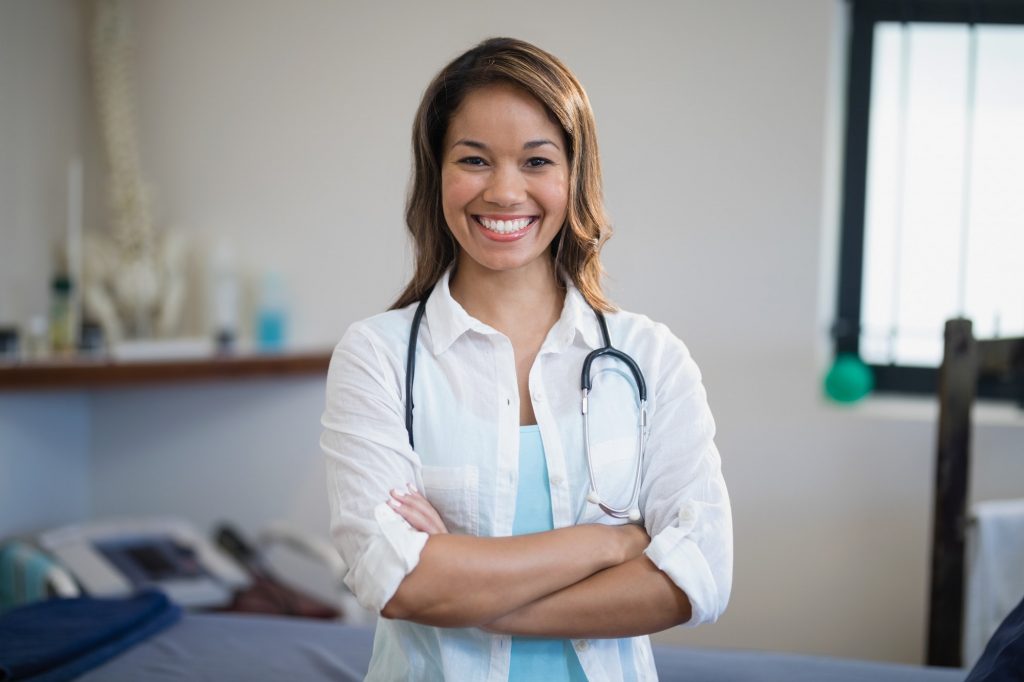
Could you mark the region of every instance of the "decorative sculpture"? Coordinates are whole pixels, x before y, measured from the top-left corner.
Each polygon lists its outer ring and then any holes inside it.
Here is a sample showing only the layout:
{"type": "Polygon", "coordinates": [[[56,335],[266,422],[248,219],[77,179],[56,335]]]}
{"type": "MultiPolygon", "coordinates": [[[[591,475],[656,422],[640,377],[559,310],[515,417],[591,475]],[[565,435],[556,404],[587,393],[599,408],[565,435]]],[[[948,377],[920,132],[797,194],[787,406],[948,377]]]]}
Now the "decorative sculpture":
{"type": "Polygon", "coordinates": [[[186,244],[179,234],[165,230],[159,233],[154,230],[150,190],[142,180],[136,125],[134,84],[132,70],[132,34],[130,20],[122,0],[98,0],[95,5],[93,32],[93,71],[99,122],[109,166],[108,191],[110,224],[106,235],[88,231],[84,237],[83,294],[86,314],[100,324],[109,343],[114,344],[122,340],[175,336],[180,330],[185,292],[186,244]]]}

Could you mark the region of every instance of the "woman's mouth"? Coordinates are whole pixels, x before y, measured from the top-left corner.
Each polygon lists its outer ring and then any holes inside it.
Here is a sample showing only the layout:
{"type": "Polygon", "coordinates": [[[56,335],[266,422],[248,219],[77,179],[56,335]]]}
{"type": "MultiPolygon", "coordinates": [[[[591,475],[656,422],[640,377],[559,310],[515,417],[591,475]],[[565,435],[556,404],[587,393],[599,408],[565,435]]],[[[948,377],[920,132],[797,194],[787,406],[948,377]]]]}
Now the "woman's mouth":
{"type": "Polygon", "coordinates": [[[518,239],[525,235],[538,220],[538,216],[505,216],[499,217],[491,216],[473,215],[474,220],[488,238],[498,241],[510,241],[518,239]]]}

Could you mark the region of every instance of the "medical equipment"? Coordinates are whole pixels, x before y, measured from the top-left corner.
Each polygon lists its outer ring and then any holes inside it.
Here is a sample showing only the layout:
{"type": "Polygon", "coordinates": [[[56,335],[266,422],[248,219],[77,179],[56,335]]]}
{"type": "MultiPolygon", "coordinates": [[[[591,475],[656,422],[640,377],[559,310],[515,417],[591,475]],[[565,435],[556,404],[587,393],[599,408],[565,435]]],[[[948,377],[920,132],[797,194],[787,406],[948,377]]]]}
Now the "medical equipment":
{"type": "Polygon", "coordinates": [[[252,582],[249,588],[236,592],[227,610],[239,612],[266,613],[299,617],[335,620],[343,616],[339,609],[288,584],[271,564],[262,549],[245,538],[237,529],[227,524],[221,524],[214,533],[216,545],[246,569],[252,582]]]}
{"type": "Polygon", "coordinates": [[[154,586],[164,592],[175,602],[186,607],[219,607],[229,603],[235,591],[250,586],[251,579],[225,555],[182,520],[166,518],[113,520],[72,525],[45,532],[38,537],[39,546],[51,554],[67,568],[88,593],[94,596],[125,596],[144,586],[154,586]]]}
{"type": "MultiPolygon", "coordinates": [[[[604,345],[588,354],[583,364],[581,375],[581,413],[583,418],[585,450],[590,487],[587,499],[590,503],[595,504],[606,514],[615,518],[627,518],[634,523],[640,521],[641,517],[638,505],[643,463],[648,432],[646,383],[638,364],[627,354],[611,346],[606,320],[601,312],[593,309],[600,324],[604,345]],[[606,504],[599,493],[591,453],[588,407],[588,398],[592,387],[591,366],[594,360],[604,356],[615,359],[627,365],[635,381],[638,390],[640,414],[639,418],[637,452],[632,489],[629,504],[623,508],[616,508],[606,504]]],[[[407,358],[405,419],[410,446],[414,448],[413,431],[413,405],[412,392],[415,369],[415,354],[418,341],[419,329],[432,288],[424,296],[419,303],[412,323],[407,358]]]]}
{"type": "Polygon", "coordinates": [[[348,570],[335,549],[321,537],[280,521],[270,523],[251,541],[231,525],[219,524],[211,543],[186,519],[137,517],[94,521],[52,529],[35,536],[0,543],[0,610],[54,596],[73,597],[85,594],[96,597],[123,597],[152,586],[166,593],[175,603],[190,609],[264,613],[326,619],[341,619],[350,624],[371,624],[376,617],[363,609],[343,582],[348,570]]]}

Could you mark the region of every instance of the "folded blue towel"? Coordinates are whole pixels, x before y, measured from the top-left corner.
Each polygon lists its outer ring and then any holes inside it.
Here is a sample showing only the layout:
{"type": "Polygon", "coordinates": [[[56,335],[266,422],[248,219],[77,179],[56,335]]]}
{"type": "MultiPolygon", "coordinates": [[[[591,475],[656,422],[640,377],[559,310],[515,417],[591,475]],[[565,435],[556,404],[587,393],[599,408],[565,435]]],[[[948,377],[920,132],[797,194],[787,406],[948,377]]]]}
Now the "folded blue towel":
{"type": "Polygon", "coordinates": [[[159,591],[146,591],[129,598],[119,599],[78,598],[44,601],[17,608],[0,617],[0,681],[15,680],[30,680],[34,682],[54,682],[71,679],[104,662],[176,621],[182,610],[159,591]]]}

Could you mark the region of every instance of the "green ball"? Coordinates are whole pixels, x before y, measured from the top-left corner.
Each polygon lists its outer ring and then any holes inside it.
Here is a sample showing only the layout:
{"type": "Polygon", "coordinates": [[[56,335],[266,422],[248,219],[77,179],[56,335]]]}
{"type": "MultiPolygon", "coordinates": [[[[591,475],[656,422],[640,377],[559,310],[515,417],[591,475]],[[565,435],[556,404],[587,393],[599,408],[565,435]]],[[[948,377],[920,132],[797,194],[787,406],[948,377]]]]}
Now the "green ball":
{"type": "Polygon", "coordinates": [[[874,379],[872,371],[857,355],[849,354],[840,354],[835,360],[824,381],[825,394],[834,401],[844,403],[852,403],[858,401],[871,392],[874,386],[874,379]]]}

